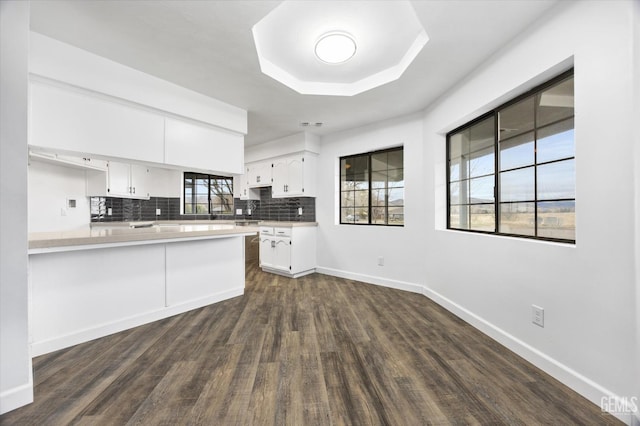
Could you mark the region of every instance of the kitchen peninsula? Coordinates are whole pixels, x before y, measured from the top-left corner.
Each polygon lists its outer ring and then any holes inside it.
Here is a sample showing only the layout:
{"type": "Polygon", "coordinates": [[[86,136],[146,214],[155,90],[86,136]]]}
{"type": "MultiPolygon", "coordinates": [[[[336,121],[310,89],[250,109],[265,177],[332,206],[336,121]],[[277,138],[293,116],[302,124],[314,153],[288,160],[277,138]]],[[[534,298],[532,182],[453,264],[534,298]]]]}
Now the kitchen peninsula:
{"type": "Polygon", "coordinates": [[[244,294],[245,275],[244,248],[246,235],[256,235],[258,228],[235,225],[231,222],[186,224],[175,223],[133,224],[142,227],[119,226],[97,226],[87,230],[30,234],[29,242],[30,328],[33,356],[46,353],[244,294]]]}

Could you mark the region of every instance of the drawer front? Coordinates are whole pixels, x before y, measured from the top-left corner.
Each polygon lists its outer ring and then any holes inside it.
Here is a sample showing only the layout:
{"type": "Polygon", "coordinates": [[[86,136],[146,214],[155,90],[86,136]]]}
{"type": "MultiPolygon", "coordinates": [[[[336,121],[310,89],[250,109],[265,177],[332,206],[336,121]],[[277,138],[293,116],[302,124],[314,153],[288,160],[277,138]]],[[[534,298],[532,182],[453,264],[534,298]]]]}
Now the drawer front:
{"type": "Polygon", "coordinates": [[[275,229],[274,227],[275,236],[282,237],[290,237],[291,235],[291,228],[289,228],[281,227],[283,228],[277,227],[275,229]]]}
{"type": "Polygon", "coordinates": [[[275,235],[273,227],[260,227],[260,235],[272,236],[275,235]]]}

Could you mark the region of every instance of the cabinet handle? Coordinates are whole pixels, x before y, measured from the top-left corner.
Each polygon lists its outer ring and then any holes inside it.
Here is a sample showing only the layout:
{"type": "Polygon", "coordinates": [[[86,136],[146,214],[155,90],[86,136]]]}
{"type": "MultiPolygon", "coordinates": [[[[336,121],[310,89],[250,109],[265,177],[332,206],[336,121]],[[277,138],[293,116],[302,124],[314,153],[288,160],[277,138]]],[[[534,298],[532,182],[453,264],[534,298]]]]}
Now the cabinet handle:
{"type": "Polygon", "coordinates": [[[133,188],[133,194],[137,193],[136,192],[136,188],[134,186],[133,188]]]}

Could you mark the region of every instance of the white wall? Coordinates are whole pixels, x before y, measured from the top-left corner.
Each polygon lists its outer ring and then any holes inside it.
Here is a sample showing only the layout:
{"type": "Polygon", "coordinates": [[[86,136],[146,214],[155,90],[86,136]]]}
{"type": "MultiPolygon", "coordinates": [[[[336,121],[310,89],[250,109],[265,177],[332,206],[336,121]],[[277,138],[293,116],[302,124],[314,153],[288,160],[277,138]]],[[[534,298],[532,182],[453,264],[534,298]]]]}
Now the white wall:
{"type": "Polygon", "coordinates": [[[28,170],[28,220],[29,232],[49,232],[88,229],[90,225],[90,206],[89,199],[86,195],[86,174],[84,170],[35,161],[31,160],[28,170]],[[76,208],[67,208],[67,199],[76,199],[76,208]]]}
{"type": "Polygon", "coordinates": [[[425,281],[424,259],[427,245],[421,236],[425,234],[426,223],[423,215],[427,207],[422,163],[423,155],[422,114],[410,116],[391,120],[375,125],[334,134],[323,138],[321,153],[318,160],[318,193],[316,201],[316,219],[319,223],[317,260],[320,272],[411,290],[419,290],[425,281]],[[405,227],[400,227],[338,225],[338,211],[339,157],[392,147],[404,145],[405,189],[405,227]],[[378,266],[377,260],[379,256],[384,257],[384,266],[378,266]]]}
{"type": "Polygon", "coordinates": [[[25,213],[27,206],[27,79],[29,12],[29,1],[0,1],[0,218],[0,410],[1,414],[33,401],[33,385],[31,373],[31,358],[28,339],[27,220],[25,213]]]}
{"type": "MultiPolygon", "coordinates": [[[[420,291],[422,286],[424,293],[600,405],[601,396],[638,397],[638,351],[637,337],[638,281],[636,274],[638,210],[634,201],[640,194],[634,183],[635,152],[637,117],[632,115],[632,82],[635,77],[632,53],[632,2],[593,2],[562,2],[536,24],[504,48],[426,111],[421,120],[410,117],[323,138],[319,166],[319,190],[317,213],[319,225],[318,260],[320,271],[420,291]],[[577,242],[575,246],[446,230],[445,133],[571,65],[575,64],[576,157],[577,161],[577,242]],[[336,225],[338,176],[336,163],[339,156],[377,149],[400,142],[405,143],[406,226],[401,229],[336,225]],[[545,329],[531,324],[531,303],[545,307],[545,329]],[[375,266],[378,254],[388,256],[384,267],[375,266]]],[[[630,423],[630,415],[620,417],[630,423]]]]}

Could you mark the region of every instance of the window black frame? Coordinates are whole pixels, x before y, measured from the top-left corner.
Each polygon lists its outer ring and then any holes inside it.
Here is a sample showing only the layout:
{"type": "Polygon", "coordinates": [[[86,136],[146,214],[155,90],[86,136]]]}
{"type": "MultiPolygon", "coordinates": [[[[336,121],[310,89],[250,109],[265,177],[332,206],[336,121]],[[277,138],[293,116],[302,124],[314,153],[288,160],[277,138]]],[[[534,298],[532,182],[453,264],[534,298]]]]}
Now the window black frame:
{"type": "MultiPolygon", "coordinates": [[[[405,206],[403,197],[403,217],[402,224],[388,224],[388,216],[389,218],[388,210],[389,208],[388,199],[385,203],[385,210],[387,219],[387,223],[372,223],[372,184],[372,156],[378,154],[399,151],[403,151],[403,164],[402,168],[404,177],[404,145],[400,146],[373,151],[366,152],[339,157],[339,178],[338,182],[339,200],[339,225],[346,225],[373,226],[384,226],[401,228],[405,226],[404,217],[404,212],[405,206]],[[368,166],[367,164],[367,169],[369,172],[367,193],[368,191],[368,204],[367,208],[368,212],[368,223],[348,222],[342,222],[342,175],[341,166],[342,160],[355,157],[360,157],[362,156],[367,156],[368,166]]],[[[405,187],[403,184],[403,190],[405,187]]]]}
{"type": "MultiPolygon", "coordinates": [[[[499,232],[500,214],[500,207],[499,188],[501,171],[499,165],[499,125],[498,114],[507,108],[527,98],[534,96],[559,83],[575,76],[574,67],[564,72],[476,118],[452,130],[446,134],[446,192],[447,196],[446,223],[447,229],[455,231],[512,237],[563,243],[576,244],[576,239],[565,239],[499,232]],[[451,169],[450,160],[450,140],[451,136],[471,127],[491,117],[494,119],[494,192],[495,225],[494,231],[487,231],[472,229],[451,228],[451,212],[450,175],[451,169]]],[[[544,165],[571,159],[575,160],[575,150],[573,156],[541,163],[537,163],[537,149],[534,149],[534,191],[535,203],[539,202],[537,192],[537,169],[539,165],[544,165]]],[[[538,234],[538,209],[534,207],[534,219],[535,233],[538,234]]],[[[537,139],[538,126],[534,126],[534,144],[537,139]]],[[[573,200],[575,205],[575,198],[571,199],[543,200],[541,201],[562,201],[573,200]]],[[[515,167],[509,171],[526,168],[531,166],[515,167]]],[[[548,123],[545,127],[554,123],[548,123]]]]}
{"type": "MultiPolygon", "coordinates": [[[[217,179],[224,179],[230,181],[230,193],[233,198],[233,177],[218,175],[212,175],[204,173],[192,172],[183,172],[183,214],[188,215],[196,215],[203,216],[205,215],[209,216],[217,214],[222,215],[233,215],[234,204],[232,204],[230,208],[232,210],[228,213],[220,213],[212,212],[211,209],[212,203],[211,190],[212,180],[217,179]],[[186,212],[187,202],[187,196],[186,192],[187,186],[185,181],[189,178],[196,180],[199,179],[207,179],[207,213],[198,213],[194,212],[188,213],[186,212]]],[[[191,202],[192,209],[199,204],[194,202],[191,202]]],[[[195,201],[195,195],[191,201],[195,201]]]]}

